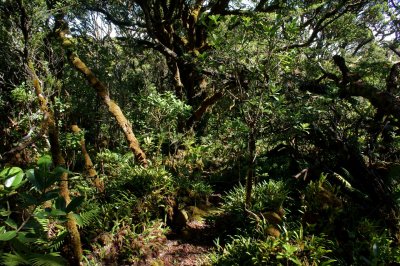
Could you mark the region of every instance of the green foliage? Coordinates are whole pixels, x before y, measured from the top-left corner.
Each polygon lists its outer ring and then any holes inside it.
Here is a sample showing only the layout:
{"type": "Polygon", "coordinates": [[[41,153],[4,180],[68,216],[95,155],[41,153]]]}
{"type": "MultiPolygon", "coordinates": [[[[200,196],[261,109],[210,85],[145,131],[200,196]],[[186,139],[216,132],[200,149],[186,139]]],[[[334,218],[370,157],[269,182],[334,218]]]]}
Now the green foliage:
{"type": "Polygon", "coordinates": [[[117,262],[123,264],[127,264],[148,263],[150,259],[157,257],[161,248],[166,241],[165,233],[167,232],[162,223],[157,220],[147,224],[137,224],[135,225],[124,221],[114,226],[112,233],[104,233],[96,237],[92,244],[93,252],[88,256],[87,256],[89,264],[92,263],[113,263],[117,262]]]}
{"type": "Polygon", "coordinates": [[[351,240],[342,247],[347,248],[351,250],[351,254],[354,264],[377,265],[383,265],[398,264],[400,260],[400,249],[396,243],[395,245],[396,240],[386,228],[383,228],[375,222],[367,219],[362,219],[356,226],[355,230],[350,233],[351,240]]]}
{"type": "MultiPolygon", "coordinates": [[[[263,181],[255,185],[253,189],[253,193],[250,210],[257,213],[261,213],[267,211],[272,211],[280,209],[288,198],[288,191],[284,182],[282,181],[276,181],[272,179],[268,181],[263,181]]],[[[238,215],[244,211],[245,188],[240,185],[231,190],[226,194],[224,203],[221,208],[226,212],[238,215]]]]}
{"type": "Polygon", "coordinates": [[[95,264],[134,264],[147,263],[147,257],[155,256],[164,242],[165,225],[153,221],[171,216],[171,209],[207,203],[218,204],[213,191],[224,194],[220,211],[226,225],[217,231],[239,234],[220,246],[214,261],[217,265],[318,265],[331,264],[378,265],[400,263],[397,243],[400,194],[399,175],[400,128],[398,118],[387,110],[398,110],[399,87],[387,88],[389,70],[398,59],[399,11],[394,1],[209,1],[107,1],[0,1],[0,136],[0,256],[6,265],[56,265],[66,238],[65,218],[70,213],[79,224],[88,262],[95,264]],[[54,37],[54,18],[58,12],[65,14],[76,51],[108,90],[108,95],[123,111],[149,161],[149,168],[138,167],[130,154],[123,134],[96,93],[75,69],[66,64],[65,52],[54,37]],[[94,156],[95,167],[106,189],[97,191],[89,180],[78,174],[71,181],[72,202],[67,205],[55,187],[65,169],[52,167],[50,156],[43,157],[34,165],[37,155],[49,153],[46,119],[39,107],[32,85],[32,76],[23,64],[32,61],[49,108],[54,114],[62,150],[68,169],[80,173],[84,171],[80,142],[85,135],[89,154],[94,156]],[[250,208],[244,209],[245,189],[240,185],[250,167],[254,168],[256,182],[250,208]],[[349,71],[347,81],[332,59],[332,55],[342,55],[349,71]],[[184,128],[189,118],[206,108],[205,112],[192,128],[184,128]],[[76,122],[88,131],[72,135],[69,126],[76,122]],[[344,92],[353,86],[362,88],[348,96],[344,92]],[[205,100],[220,94],[220,98],[208,106],[205,100]],[[278,224],[270,221],[270,215],[280,217],[278,224]],[[268,179],[276,176],[282,177],[281,182],[268,179]],[[250,142],[253,137],[255,146],[252,152],[250,142]],[[197,2],[203,2],[197,14],[197,2]],[[40,207],[47,201],[52,207],[40,207]],[[273,227],[275,235],[267,232],[273,227]]]}
{"type": "Polygon", "coordinates": [[[14,88],[11,92],[11,96],[12,100],[19,104],[24,104],[26,105],[31,103],[34,99],[34,97],[32,93],[27,87],[25,83],[23,83],[19,86],[14,88]]]}
{"type": "Polygon", "coordinates": [[[1,194],[5,193],[6,194],[10,193],[15,190],[26,182],[26,180],[24,180],[24,174],[22,169],[18,167],[7,167],[0,172],[0,180],[2,181],[1,188],[1,194]]]}
{"type": "Polygon", "coordinates": [[[324,235],[318,236],[304,236],[302,228],[297,230],[286,231],[279,238],[271,237],[264,239],[256,239],[251,237],[241,236],[234,236],[230,242],[224,246],[217,245],[217,252],[211,255],[210,259],[213,265],[336,265],[336,260],[332,258],[332,251],[333,243],[326,239],[324,235]]]}
{"type": "MultiPolygon", "coordinates": [[[[59,197],[59,190],[54,188],[55,183],[59,181],[62,174],[69,171],[61,167],[57,167],[53,169],[51,157],[46,155],[38,159],[36,167],[29,169],[24,172],[21,168],[15,167],[6,168],[1,171],[0,176],[4,180],[5,193],[1,193],[2,204],[0,204],[0,244],[5,249],[2,258],[5,265],[63,265],[67,262],[57,252],[61,247],[67,234],[66,229],[63,225],[67,218],[67,214],[76,211],[83,201],[84,197],[75,197],[67,206],[64,199],[59,197]],[[51,208],[43,208],[42,205],[46,202],[53,205],[51,208]]],[[[78,223],[79,224],[80,216],[74,213],[78,223]]]]}
{"type": "Polygon", "coordinates": [[[4,265],[9,266],[25,265],[42,266],[61,266],[66,264],[67,262],[66,260],[62,258],[59,254],[55,253],[50,253],[48,254],[32,254],[28,256],[23,256],[19,254],[5,254],[3,257],[3,261],[4,265]]]}

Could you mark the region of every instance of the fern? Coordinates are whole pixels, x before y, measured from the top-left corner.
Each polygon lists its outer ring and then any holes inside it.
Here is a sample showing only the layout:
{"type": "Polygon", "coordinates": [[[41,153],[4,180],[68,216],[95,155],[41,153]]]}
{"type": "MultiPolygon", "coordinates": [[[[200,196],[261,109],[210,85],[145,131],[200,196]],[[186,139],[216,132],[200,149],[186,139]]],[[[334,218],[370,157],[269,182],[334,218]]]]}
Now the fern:
{"type": "Polygon", "coordinates": [[[52,242],[49,248],[50,248],[51,251],[55,251],[60,249],[61,246],[64,242],[65,238],[68,234],[67,230],[64,230],[57,235],[57,236],[52,242]]]}
{"type": "Polygon", "coordinates": [[[1,259],[3,264],[6,266],[13,266],[24,265],[28,265],[30,264],[28,260],[24,257],[21,255],[17,253],[13,254],[11,253],[7,253],[9,254],[4,254],[1,259]]]}
{"type": "Polygon", "coordinates": [[[51,253],[49,254],[34,254],[30,256],[29,261],[30,265],[35,266],[58,266],[58,265],[62,266],[67,265],[67,261],[63,258],[57,253],[51,253]]]}
{"type": "Polygon", "coordinates": [[[91,223],[95,221],[97,217],[100,212],[100,210],[96,205],[96,208],[90,210],[85,212],[81,212],[80,215],[83,221],[83,227],[90,225],[91,223]]]}

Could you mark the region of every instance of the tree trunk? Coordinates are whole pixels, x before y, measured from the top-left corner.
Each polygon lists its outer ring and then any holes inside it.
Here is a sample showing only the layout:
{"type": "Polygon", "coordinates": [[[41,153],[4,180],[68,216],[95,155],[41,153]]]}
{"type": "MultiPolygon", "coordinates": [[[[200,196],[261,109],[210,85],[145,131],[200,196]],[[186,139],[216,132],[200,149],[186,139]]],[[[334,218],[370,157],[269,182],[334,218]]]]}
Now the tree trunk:
{"type": "Polygon", "coordinates": [[[251,203],[252,191],[254,177],[255,159],[256,146],[255,135],[255,130],[254,128],[250,128],[248,143],[248,149],[249,155],[248,160],[249,158],[248,165],[247,175],[246,182],[246,189],[245,206],[247,210],[251,207],[251,203]]]}
{"type": "MultiPolygon", "coordinates": [[[[32,77],[34,89],[39,101],[41,111],[44,113],[45,120],[50,143],[51,147],[51,151],[53,162],[55,166],[60,166],[65,167],[65,161],[62,155],[60,145],[58,128],[52,110],[48,106],[47,99],[43,96],[40,82],[37,76],[32,63],[28,63],[29,71],[32,77]]],[[[79,265],[82,257],[82,251],[80,235],[77,226],[75,219],[71,213],[67,215],[67,221],[66,226],[69,233],[70,238],[70,242],[72,249],[72,254],[68,259],[71,265],[79,265]]],[[[68,173],[64,172],[61,176],[59,186],[60,191],[60,195],[65,201],[67,206],[71,202],[68,185],[68,173]]]]}
{"type": "MultiPolygon", "coordinates": [[[[80,141],[80,142],[82,154],[84,156],[85,164],[85,171],[87,176],[94,184],[96,188],[100,193],[104,192],[104,185],[103,183],[98,176],[91,159],[89,153],[87,152],[84,135],[82,137],[80,141]]],[[[81,130],[76,124],[71,126],[72,131],[76,134],[80,134],[81,130]]]]}
{"type": "Polygon", "coordinates": [[[123,132],[131,150],[133,152],[136,159],[142,166],[147,167],[148,163],[145,154],[140,147],[139,143],[134,134],[132,128],[132,126],[123,113],[119,106],[110,98],[108,89],[106,85],[102,83],[86,65],[78,56],[73,50],[73,46],[72,41],[67,38],[66,36],[68,29],[66,23],[63,18],[58,18],[57,21],[58,26],[55,31],[57,33],[62,45],[66,50],[67,56],[69,61],[75,68],[78,71],[87,79],[92,88],[96,90],[97,94],[102,100],[104,104],[108,107],[109,112],[113,115],[123,132]]]}

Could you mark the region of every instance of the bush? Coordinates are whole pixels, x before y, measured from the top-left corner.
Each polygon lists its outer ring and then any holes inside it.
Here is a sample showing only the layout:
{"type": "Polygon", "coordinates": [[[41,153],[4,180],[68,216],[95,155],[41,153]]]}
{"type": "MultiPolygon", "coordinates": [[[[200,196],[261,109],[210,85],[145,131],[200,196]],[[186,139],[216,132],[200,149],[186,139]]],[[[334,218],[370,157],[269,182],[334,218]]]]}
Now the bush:
{"type": "Polygon", "coordinates": [[[210,256],[211,263],[214,265],[300,265],[334,265],[336,260],[328,256],[332,253],[331,249],[333,245],[332,241],[326,239],[324,235],[316,236],[303,236],[302,226],[296,231],[287,231],[278,238],[272,237],[268,237],[265,239],[258,239],[247,236],[233,236],[231,242],[227,244],[223,247],[217,244],[217,251],[210,256]]]}

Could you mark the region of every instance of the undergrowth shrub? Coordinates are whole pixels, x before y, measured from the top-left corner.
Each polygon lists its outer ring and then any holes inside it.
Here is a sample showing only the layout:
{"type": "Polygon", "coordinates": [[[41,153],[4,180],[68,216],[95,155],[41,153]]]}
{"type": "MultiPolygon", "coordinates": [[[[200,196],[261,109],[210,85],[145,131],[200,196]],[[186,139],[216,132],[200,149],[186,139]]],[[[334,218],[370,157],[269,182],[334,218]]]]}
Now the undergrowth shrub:
{"type": "Polygon", "coordinates": [[[110,232],[105,232],[97,236],[92,242],[91,246],[92,252],[86,256],[86,262],[90,265],[106,265],[118,263],[120,265],[148,265],[149,261],[150,261],[158,256],[166,241],[165,233],[169,230],[165,228],[163,223],[157,220],[147,223],[133,224],[131,220],[128,219],[120,222],[115,225],[110,232]]]}
{"type": "Polygon", "coordinates": [[[162,166],[150,166],[146,168],[132,164],[132,155],[127,155],[123,156],[106,150],[98,155],[98,159],[100,162],[102,174],[106,184],[104,203],[102,207],[104,216],[113,215],[112,219],[106,219],[109,221],[119,220],[123,217],[131,217],[137,222],[142,222],[147,221],[151,218],[156,218],[161,213],[159,208],[166,208],[169,203],[168,199],[174,196],[176,192],[172,175],[162,166]]]}
{"type": "MultiPolygon", "coordinates": [[[[254,186],[253,191],[251,202],[250,210],[257,213],[261,213],[261,212],[278,210],[282,207],[284,203],[288,198],[288,191],[284,182],[282,181],[276,181],[271,179],[268,181],[263,181],[259,183],[254,186]]],[[[227,193],[224,198],[224,202],[221,207],[224,212],[236,215],[240,215],[244,213],[245,193],[245,189],[241,184],[227,193]]]]}
{"type": "Polygon", "coordinates": [[[224,201],[220,208],[222,214],[216,218],[211,217],[209,222],[214,223],[218,230],[220,236],[223,237],[222,242],[227,241],[226,236],[236,234],[240,232],[240,234],[253,234],[257,227],[257,221],[254,221],[255,216],[257,220],[263,219],[264,216],[268,217],[272,216],[279,220],[279,223],[283,221],[285,215],[284,206],[288,201],[288,190],[286,185],[283,181],[279,180],[278,181],[270,179],[269,181],[262,181],[254,186],[252,195],[251,204],[248,210],[245,210],[245,189],[241,184],[235,187],[224,196],[224,201]]]}
{"type": "Polygon", "coordinates": [[[210,256],[210,260],[213,265],[263,265],[335,265],[336,260],[330,257],[332,250],[333,243],[325,238],[323,235],[317,236],[303,236],[302,226],[297,230],[285,231],[279,238],[270,237],[259,239],[249,236],[243,236],[239,235],[232,237],[231,241],[223,247],[217,243],[217,251],[210,256]]]}

